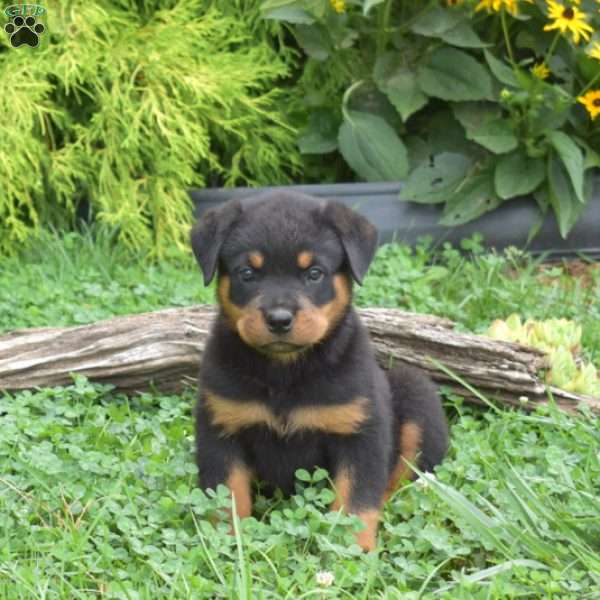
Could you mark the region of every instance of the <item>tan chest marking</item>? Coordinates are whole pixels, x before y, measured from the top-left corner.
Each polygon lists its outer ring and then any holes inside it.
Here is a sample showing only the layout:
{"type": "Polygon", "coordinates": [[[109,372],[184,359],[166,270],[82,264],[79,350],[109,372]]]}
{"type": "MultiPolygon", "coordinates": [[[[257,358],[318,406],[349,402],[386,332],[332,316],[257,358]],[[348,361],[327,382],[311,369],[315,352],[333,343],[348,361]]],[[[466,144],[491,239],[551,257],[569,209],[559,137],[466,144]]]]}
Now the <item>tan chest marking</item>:
{"type": "Polygon", "coordinates": [[[357,432],[367,417],[367,407],[368,399],[364,397],[356,397],[351,401],[342,405],[301,407],[292,411],[288,417],[290,433],[304,429],[321,430],[325,432],[343,435],[349,435],[357,432]]]}
{"type": "Polygon", "coordinates": [[[204,397],[207,406],[212,416],[211,423],[223,429],[224,435],[233,435],[242,429],[257,425],[264,425],[277,431],[279,427],[279,420],[263,403],[252,401],[240,402],[230,400],[207,391],[204,397]]]}
{"type": "Polygon", "coordinates": [[[221,428],[225,436],[234,434],[246,428],[258,425],[266,426],[282,437],[305,430],[321,431],[341,435],[349,435],[357,432],[361,424],[368,418],[367,408],[368,400],[364,397],[357,397],[348,403],[331,406],[316,406],[303,407],[292,410],[287,417],[276,416],[267,406],[257,401],[250,401],[238,402],[207,392],[204,396],[206,405],[211,414],[211,423],[221,428]]]}

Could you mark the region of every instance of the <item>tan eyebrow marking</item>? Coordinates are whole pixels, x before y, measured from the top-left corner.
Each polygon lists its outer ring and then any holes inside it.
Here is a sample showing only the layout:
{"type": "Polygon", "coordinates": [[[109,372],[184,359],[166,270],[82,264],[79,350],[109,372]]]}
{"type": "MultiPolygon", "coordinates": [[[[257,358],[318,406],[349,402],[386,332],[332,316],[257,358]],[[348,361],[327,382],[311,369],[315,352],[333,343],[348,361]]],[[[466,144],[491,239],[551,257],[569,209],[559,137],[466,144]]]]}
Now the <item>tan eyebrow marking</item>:
{"type": "Polygon", "coordinates": [[[298,254],[297,261],[298,266],[303,269],[307,269],[311,264],[313,260],[314,256],[312,252],[307,251],[303,251],[298,254]]]}
{"type": "Polygon", "coordinates": [[[250,264],[253,268],[258,269],[262,268],[264,264],[264,256],[261,252],[257,251],[252,251],[249,255],[248,259],[250,264]]]}

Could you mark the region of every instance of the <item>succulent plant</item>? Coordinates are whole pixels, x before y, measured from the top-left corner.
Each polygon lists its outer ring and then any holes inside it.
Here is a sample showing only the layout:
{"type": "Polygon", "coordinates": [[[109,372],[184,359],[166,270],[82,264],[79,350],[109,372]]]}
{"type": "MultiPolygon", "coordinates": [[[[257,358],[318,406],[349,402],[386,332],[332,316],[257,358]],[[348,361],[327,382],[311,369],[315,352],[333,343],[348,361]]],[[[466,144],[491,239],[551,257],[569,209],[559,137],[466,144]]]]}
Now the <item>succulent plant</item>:
{"type": "Polygon", "coordinates": [[[575,322],[565,319],[551,319],[543,321],[536,321],[528,318],[524,323],[518,314],[512,314],[505,320],[498,319],[492,322],[486,334],[494,339],[517,343],[539,349],[548,355],[550,367],[545,376],[546,383],[570,392],[593,396],[600,396],[600,379],[596,367],[590,363],[584,363],[577,358],[581,348],[582,327],[575,322]]]}

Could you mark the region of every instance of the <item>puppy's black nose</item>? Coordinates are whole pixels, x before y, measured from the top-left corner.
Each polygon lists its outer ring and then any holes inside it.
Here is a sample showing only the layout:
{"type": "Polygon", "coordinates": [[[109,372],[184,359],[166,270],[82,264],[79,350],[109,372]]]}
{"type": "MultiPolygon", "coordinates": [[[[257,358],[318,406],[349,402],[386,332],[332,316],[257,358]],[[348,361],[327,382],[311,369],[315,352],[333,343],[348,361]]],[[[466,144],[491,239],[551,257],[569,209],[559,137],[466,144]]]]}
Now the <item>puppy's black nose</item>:
{"type": "Polygon", "coordinates": [[[265,317],[268,329],[273,333],[279,334],[286,333],[291,329],[293,320],[293,314],[289,310],[282,308],[274,308],[266,312],[265,317]]]}

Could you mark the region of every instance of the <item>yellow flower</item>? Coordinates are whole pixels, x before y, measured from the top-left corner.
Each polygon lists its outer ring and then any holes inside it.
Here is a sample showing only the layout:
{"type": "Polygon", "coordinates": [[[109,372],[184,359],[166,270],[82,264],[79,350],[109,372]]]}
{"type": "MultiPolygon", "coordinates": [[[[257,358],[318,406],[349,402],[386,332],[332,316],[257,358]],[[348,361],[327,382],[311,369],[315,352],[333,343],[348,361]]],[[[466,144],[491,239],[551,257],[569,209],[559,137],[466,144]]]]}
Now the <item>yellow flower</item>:
{"type": "Polygon", "coordinates": [[[345,0],[330,0],[330,3],[334,11],[339,14],[344,13],[346,8],[346,4],[345,0]]]}
{"type": "Polygon", "coordinates": [[[508,12],[514,16],[518,14],[518,0],[480,0],[479,4],[475,8],[476,12],[483,10],[499,12],[504,8],[508,12]]]}
{"type": "Polygon", "coordinates": [[[546,65],[544,61],[540,63],[535,65],[531,69],[531,73],[536,77],[541,80],[545,79],[550,75],[550,71],[546,65]]]}
{"type": "Polygon", "coordinates": [[[593,29],[587,22],[588,15],[574,6],[565,6],[553,0],[546,0],[549,10],[549,16],[554,22],[544,27],[544,31],[548,31],[557,29],[563,34],[570,31],[574,43],[578,44],[581,38],[588,40],[593,29]]]}
{"type": "Polygon", "coordinates": [[[596,58],[594,59],[600,60],[600,44],[599,42],[595,42],[592,47],[587,53],[591,58],[596,58]]]}
{"type": "Polygon", "coordinates": [[[594,120],[600,113],[600,90],[589,90],[585,95],[578,97],[578,101],[583,104],[590,115],[591,119],[594,120]]]}

